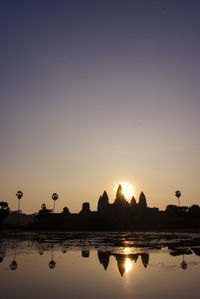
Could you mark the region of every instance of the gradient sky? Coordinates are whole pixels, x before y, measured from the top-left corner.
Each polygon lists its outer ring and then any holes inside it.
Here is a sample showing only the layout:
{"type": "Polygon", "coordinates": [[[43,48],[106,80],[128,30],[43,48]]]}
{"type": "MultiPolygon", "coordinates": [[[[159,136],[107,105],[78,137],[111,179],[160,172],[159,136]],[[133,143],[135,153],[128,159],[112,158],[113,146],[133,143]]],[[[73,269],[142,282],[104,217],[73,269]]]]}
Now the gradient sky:
{"type": "Polygon", "coordinates": [[[42,203],[46,203],[48,208],[52,208],[51,194],[56,191],[60,197],[56,204],[58,212],[66,205],[72,212],[80,211],[82,202],[89,201],[92,209],[96,209],[99,196],[106,188],[111,203],[114,199],[114,187],[120,182],[127,181],[134,185],[136,200],[143,189],[150,207],[157,206],[163,210],[168,204],[177,204],[174,193],[179,188],[182,192],[182,205],[200,204],[200,140],[199,136],[200,118],[200,2],[193,0],[166,0],[76,1],[45,0],[19,1],[0,1],[0,128],[0,170],[0,180],[1,200],[8,201],[10,209],[17,210],[16,190],[23,190],[22,210],[28,213],[38,211],[42,203]]]}

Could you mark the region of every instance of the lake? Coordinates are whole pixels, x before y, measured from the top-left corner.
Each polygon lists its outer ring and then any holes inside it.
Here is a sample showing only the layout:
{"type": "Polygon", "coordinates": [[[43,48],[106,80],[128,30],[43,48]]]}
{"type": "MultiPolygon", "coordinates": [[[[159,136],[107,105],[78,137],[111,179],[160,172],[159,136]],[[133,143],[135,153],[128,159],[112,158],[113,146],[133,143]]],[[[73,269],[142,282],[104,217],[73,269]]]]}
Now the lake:
{"type": "Polygon", "coordinates": [[[14,298],[140,298],[199,298],[200,288],[199,284],[200,264],[200,233],[194,233],[117,232],[46,232],[0,231],[0,257],[1,299],[14,298]]]}

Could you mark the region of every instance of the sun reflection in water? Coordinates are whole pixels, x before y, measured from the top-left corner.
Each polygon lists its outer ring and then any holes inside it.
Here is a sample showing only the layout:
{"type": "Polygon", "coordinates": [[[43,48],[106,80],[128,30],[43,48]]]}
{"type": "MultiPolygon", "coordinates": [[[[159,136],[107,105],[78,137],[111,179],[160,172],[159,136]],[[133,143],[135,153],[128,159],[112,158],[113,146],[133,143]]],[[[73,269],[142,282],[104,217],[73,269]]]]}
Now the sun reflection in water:
{"type": "Polygon", "coordinates": [[[123,249],[124,254],[128,255],[129,254],[131,253],[131,248],[129,247],[127,247],[123,249]]]}
{"type": "Polygon", "coordinates": [[[125,263],[125,273],[128,273],[132,268],[132,263],[130,259],[128,258],[126,258],[125,263]]]}

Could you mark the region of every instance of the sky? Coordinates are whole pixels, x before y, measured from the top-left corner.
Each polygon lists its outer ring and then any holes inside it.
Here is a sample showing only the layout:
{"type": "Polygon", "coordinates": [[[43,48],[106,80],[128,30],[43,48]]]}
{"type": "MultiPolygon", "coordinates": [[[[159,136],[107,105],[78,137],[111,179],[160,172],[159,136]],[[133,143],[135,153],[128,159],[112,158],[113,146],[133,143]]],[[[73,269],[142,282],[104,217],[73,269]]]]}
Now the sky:
{"type": "Polygon", "coordinates": [[[200,20],[199,16],[200,2],[195,0],[125,0],[69,1],[53,0],[27,1],[1,0],[0,5],[0,88],[0,179],[1,201],[7,201],[12,211],[17,209],[16,191],[21,190],[25,193],[21,201],[22,212],[31,213],[38,211],[43,202],[50,208],[54,207],[51,196],[54,191],[60,196],[56,203],[56,211],[61,211],[66,205],[71,212],[79,212],[83,202],[89,202],[92,210],[96,210],[99,196],[106,189],[111,203],[115,200],[116,186],[121,182],[129,182],[134,188],[137,201],[141,190],[146,194],[148,206],[163,209],[169,204],[178,204],[174,194],[176,190],[182,190],[181,204],[188,206],[200,203],[200,140],[199,136],[200,118],[200,20]]]}

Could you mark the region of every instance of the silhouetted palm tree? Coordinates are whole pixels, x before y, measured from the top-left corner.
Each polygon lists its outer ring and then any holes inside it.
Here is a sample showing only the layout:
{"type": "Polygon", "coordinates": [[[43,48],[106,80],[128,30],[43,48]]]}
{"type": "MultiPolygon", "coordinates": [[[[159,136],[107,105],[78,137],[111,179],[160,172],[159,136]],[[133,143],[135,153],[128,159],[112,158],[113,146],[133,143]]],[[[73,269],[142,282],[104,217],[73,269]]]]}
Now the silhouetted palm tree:
{"type": "Polygon", "coordinates": [[[175,195],[178,199],[179,206],[180,208],[180,199],[179,199],[181,195],[181,193],[178,189],[175,193],[175,195]]]}
{"type": "Polygon", "coordinates": [[[58,198],[58,194],[57,193],[53,193],[52,196],[52,198],[54,202],[53,209],[53,213],[55,209],[55,202],[58,198]]]}
{"type": "Polygon", "coordinates": [[[22,191],[18,191],[16,194],[16,195],[18,199],[18,213],[20,210],[20,200],[23,196],[23,192],[22,191]]]}

